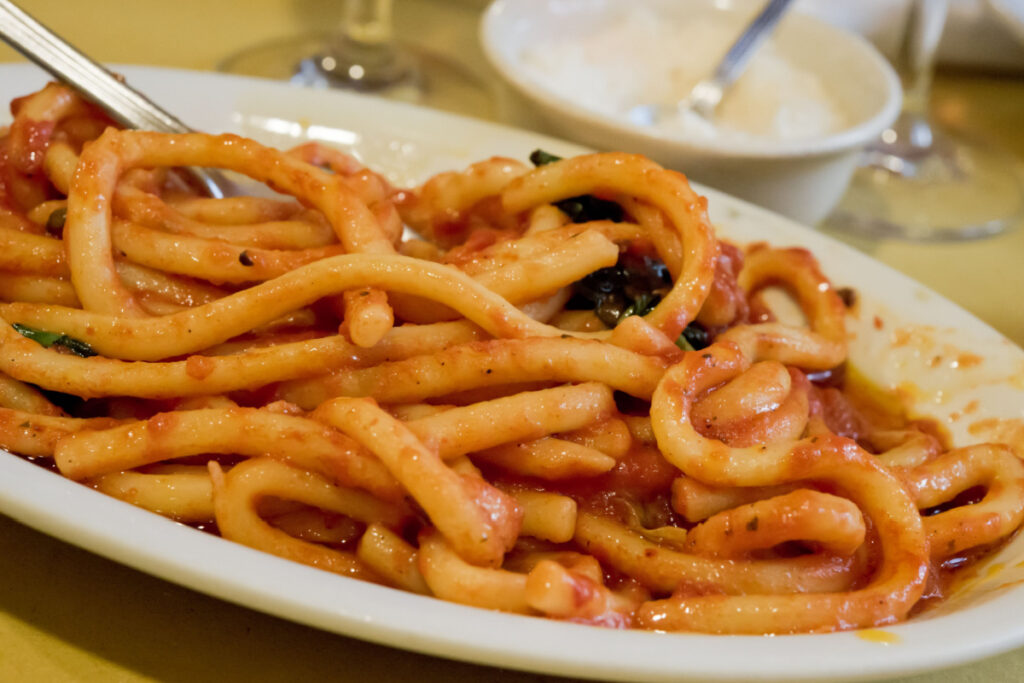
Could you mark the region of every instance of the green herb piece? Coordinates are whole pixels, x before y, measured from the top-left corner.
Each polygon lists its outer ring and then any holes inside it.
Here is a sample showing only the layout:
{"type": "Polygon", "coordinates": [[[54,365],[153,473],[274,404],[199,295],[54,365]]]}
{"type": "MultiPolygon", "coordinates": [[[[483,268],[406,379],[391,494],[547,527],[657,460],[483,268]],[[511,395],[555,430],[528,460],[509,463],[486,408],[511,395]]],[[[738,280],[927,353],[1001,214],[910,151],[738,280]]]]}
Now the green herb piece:
{"type": "Polygon", "coordinates": [[[643,316],[649,314],[671,288],[672,283],[666,267],[661,261],[653,258],[626,253],[620,256],[619,262],[614,266],[593,272],[574,284],[573,295],[567,308],[578,310],[593,310],[596,316],[608,327],[614,327],[628,316],[635,315],[643,316]]]}
{"type": "Polygon", "coordinates": [[[675,341],[676,346],[685,351],[697,351],[687,340],[685,336],[682,333],[675,341]]]}
{"type": "Polygon", "coordinates": [[[711,337],[707,330],[699,323],[695,322],[691,322],[684,330],[681,335],[691,347],[694,350],[700,350],[708,347],[711,343],[711,337]]]}
{"type": "Polygon", "coordinates": [[[615,293],[613,293],[600,299],[594,309],[594,313],[601,321],[605,325],[610,328],[614,328],[625,317],[628,309],[622,296],[615,293]]]}
{"type": "Polygon", "coordinates": [[[625,214],[621,206],[613,201],[600,199],[591,195],[582,195],[555,202],[553,204],[562,211],[575,223],[582,223],[600,220],[608,220],[614,222],[622,222],[625,214]]]}
{"type": "Polygon", "coordinates": [[[675,342],[677,346],[685,351],[697,351],[705,348],[710,345],[711,341],[710,334],[703,326],[696,322],[691,322],[680,335],[675,342]]]}
{"type": "Polygon", "coordinates": [[[536,149],[528,156],[531,163],[538,167],[544,165],[562,160],[562,157],[549,153],[541,149],[536,149]]]}
{"type": "Polygon", "coordinates": [[[852,308],[856,305],[857,297],[857,292],[852,288],[844,287],[835,290],[837,294],[843,302],[846,308],[852,308]]]}
{"type": "Polygon", "coordinates": [[[54,236],[61,236],[65,225],[67,210],[65,206],[52,211],[47,219],[46,226],[47,233],[54,236]]]}
{"type": "MultiPolygon", "coordinates": [[[[592,195],[581,195],[554,202],[555,206],[565,213],[575,223],[581,223],[599,220],[610,220],[614,222],[621,222],[624,218],[624,212],[620,205],[614,202],[597,198],[592,195]]],[[[540,149],[536,149],[530,154],[529,159],[536,167],[562,160],[563,158],[540,149]]]]}
{"type": "Polygon", "coordinates": [[[97,355],[89,344],[64,334],[40,330],[16,323],[13,326],[16,331],[46,348],[57,346],[73,354],[84,358],[97,355]]]}
{"type": "Polygon", "coordinates": [[[638,295],[634,300],[631,314],[634,315],[644,316],[648,314],[653,310],[660,299],[660,296],[645,292],[638,295]]]}

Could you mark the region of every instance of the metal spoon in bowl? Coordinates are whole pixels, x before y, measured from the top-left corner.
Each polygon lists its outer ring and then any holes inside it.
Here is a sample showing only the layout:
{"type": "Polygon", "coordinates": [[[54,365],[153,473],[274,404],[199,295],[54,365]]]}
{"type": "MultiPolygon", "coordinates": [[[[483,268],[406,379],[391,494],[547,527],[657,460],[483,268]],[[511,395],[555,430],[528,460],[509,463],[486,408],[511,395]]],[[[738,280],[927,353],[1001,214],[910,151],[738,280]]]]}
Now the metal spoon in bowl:
{"type": "MultiPolygon", "coordinates": [[[[8,0],[0,0],[0,38],[77,92],[106,111],[115,121],[128,128],[171,133],[191,132],[190,128],[137,91],[127,85],[106,69],[79,51],[8,0]]],[[[221,174],[214,170],[191,167],[186,170],[190,181],[214,197],[221,198],[231,194],[232,184],[221,174]]]]}
{"type": "Polygon", "coordinates": [[[634,107],[627,112],[628,119],[637,126],[652,126],[660,120],[688,110],[694,111],[707,120],[711,120],[728,87],[732,85],[743,72],[756,50],[779,22],[792,0],[770,0],[732,45],[715,70],[710,76],[699,81],[682,100],[674,104],[645,104],[634,107]]]}

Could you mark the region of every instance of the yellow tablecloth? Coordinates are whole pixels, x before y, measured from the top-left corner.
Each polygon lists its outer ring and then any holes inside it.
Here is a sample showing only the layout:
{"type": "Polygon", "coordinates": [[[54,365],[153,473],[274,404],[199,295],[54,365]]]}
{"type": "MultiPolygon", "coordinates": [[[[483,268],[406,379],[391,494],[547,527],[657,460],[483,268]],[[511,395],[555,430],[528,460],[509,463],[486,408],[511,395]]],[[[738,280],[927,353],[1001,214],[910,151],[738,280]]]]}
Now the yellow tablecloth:
{"type": "MultiPolygon", "coordinates": [[[[294,680],[383,681],[531,681],[541,677],[441,660],[332,635],[209,598],[124,567],[34,531],[0,515],[0,681],[290,681],[294,680]]],[[[263,40],[330,28],[339,13],[339,3],[329,0],[162,0],[68,2],[64,0],[21,0],[25,8],[98,60],[208,70],[230,53],[263,40]]],[[[924,283],[978,315],[1019,344],[1024,345],[1024,308],[1016,298],[1024,289],[1024,229],[974,243],[934,245],[857,241],[856,246],[924,283]]],[[[935,111],[947,125],[1007,148],[1024,160],[1024,78],[942,73],[935,87],[935,111]]],[[[483,0],[397,0],[398,32],[459,60],[485,78],[491,78],[476,42],[476,23],[483,0]]],[[[914,679],[948,683],[1007,683],[1024,679],[1024,648],[974,665],[914,679]]],[[[14,52],[0,47],[0,62],[21,60],[14,52]]]]}

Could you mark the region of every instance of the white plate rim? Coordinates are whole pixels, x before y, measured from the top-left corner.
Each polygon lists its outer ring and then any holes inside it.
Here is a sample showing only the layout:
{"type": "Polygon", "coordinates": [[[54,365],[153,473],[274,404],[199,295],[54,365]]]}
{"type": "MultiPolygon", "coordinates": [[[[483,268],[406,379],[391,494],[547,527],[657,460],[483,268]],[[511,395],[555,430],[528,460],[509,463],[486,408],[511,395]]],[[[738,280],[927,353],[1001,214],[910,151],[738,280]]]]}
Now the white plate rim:
{"type": "MultiPolygon", "coordinates": [[[[862,680],[918,673],[965,663],[1024,644],[1024,624],[1010,617],[1024,609],[1024,589],[1010,589],[997,599],[945,616],[885,628],[902,642],[888,646],[847,633],[777,637],[719,636],[612,631],[468,608],[331,575],[217,539],[110,498],[15,457],[0,457],[0,510],[25,524],[124,564],[206,594],[329,631],[428,654],[510,668],[565,675],[624,680],[862,680]]],[[[491,124],[352,95],[298,91],[280,84],[208,73],[126,66],[117,68],[140,88],[151,93],[173,92],[179,116],[215,111],[228,123],[236,99],[254,92],[283,95],[335,109],[342,105],[370,122],[391,117],[429,128],[495,138],[495,142],[524,145],[523,155],[537,145],[571,153],[575,146],[491,124]],[[179,87],[188,84],[187,96],[179,87]]],[[[977,319],[896,272],[839,243],[775,215],[705,188],[698,188],[724,216],[758,221],[768,234],[798,235],[828,265],[843,259],[847,271],[859,269],[872,277],[872,287],[905,289],[925,311],[934,306],[987,343],[1008,345],[1010,356],[1024,358],[1024,353],[977,319]]],[[[34,66],[0,65],[0,97],[24,94],[47,80],[34,66]]]]}

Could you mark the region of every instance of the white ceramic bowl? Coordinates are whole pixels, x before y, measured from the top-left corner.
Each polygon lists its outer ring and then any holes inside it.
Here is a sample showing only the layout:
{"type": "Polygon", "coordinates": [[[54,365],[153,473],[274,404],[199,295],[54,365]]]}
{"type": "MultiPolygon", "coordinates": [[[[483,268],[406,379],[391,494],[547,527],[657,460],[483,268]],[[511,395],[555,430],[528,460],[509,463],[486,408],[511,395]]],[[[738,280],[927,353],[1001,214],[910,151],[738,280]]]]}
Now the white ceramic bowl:
{"type": "Polygon", "coordinates": [[[704,183],[812,225],[823,219],[843,194],[863,146],[878,136],[897,117],[902,99],[898,78],[886,60],[864,39],[807,16],[793,13],[784,18],[773,37],[780,55],[816,73],[851,123],[843,130],[822,137],[798,139],[670,138],[654,129],[633,125],[613,116],[587,109],[535,78],[523,62],[523,54],[533,46],[598,25],[640,3],[671,19],[681,20],[702,12],[752,13],[760,3],[745,0],[495,0],[483,16],[480,37],[489,60],[514,88],[508,112],[517,123],[534,127],[598,148],[639,152],[704,183]]]}

